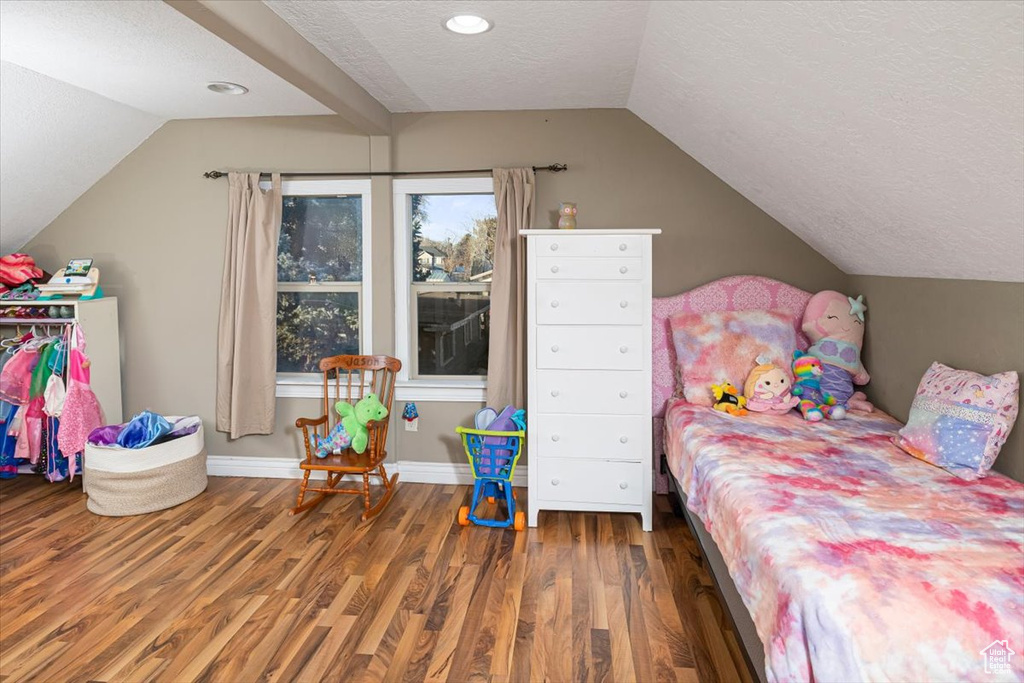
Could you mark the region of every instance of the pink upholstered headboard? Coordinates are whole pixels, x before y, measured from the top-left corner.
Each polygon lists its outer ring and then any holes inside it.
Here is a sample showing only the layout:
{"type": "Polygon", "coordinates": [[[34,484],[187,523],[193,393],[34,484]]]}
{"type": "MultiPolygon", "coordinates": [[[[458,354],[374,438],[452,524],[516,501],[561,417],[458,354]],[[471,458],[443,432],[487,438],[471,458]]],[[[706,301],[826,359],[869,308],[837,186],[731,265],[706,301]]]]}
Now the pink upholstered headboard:
{"type": "Polygon", "coordinates": [[[655,418],[664,418],[666,403],[675,393],[676,373],[676,359],[668,319],[675,313],[750,310],[774,310],[792,312],[799,348],[806,350],[808,343],[800,328],[800,321],[811,294],[780,281],[760,276],[731,276],[714,281],[672,297],[653,299],[652,409],[655,418]]]}

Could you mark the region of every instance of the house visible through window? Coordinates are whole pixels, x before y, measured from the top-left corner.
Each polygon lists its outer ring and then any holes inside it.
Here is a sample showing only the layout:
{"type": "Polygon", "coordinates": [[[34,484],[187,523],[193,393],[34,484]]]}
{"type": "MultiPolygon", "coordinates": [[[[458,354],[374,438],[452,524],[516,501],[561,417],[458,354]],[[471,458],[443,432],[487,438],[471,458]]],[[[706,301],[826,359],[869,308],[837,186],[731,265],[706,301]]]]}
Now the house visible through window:
{"type": "Polygon", "coordinates": [[[365,181],[328,181],[285,181],[281,230],[278,244],[277,359],[279,380],[301,381],[306,373],[319,373],[318,364],[321,358],[341,354],[359,354],[368,344],[368,257],[369,183],[365,181]]]}
{"type": "Polygon", "coordinates": [[[402,270],[395,285],[406,292],[408,319],[403,320],[407,310],[398,309],[398,331],[406,338],[398,340],[398,347],[407,347],[412,363],[407,380],[469,380],[481,385],[486,375],[490,321],[490,289],[497,218],[490,177],[465,179],[396,180],[396,229],[401,231],[395,241],[409,255],[395,266],[402,270]]]}

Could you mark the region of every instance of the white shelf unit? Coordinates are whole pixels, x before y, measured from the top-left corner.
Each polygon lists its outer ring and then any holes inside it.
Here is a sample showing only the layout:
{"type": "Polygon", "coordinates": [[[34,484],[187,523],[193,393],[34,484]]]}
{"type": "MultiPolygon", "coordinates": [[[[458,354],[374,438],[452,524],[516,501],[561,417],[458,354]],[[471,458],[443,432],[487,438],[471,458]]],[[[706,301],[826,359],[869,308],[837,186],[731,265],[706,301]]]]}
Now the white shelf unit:
{"type": "Polygon", "coordinates": [[[652,530],[651,401],[651,321],[652,289],[651,273],[652,239],[661,230],[523,230],[527,240],[527,349],[529,525],[536,527],[540,510],[602,511],[640,513],[643,530],[652,530]]]}
{"type": "Polygon", "coordinates": [[[58,333],[54,327],[77,321],[86,336],[86,353],[90,360],[90,377],[92,389],[103,409],[107,424],[118,424],[123,422],[123,409],[121,387],[121,358],[117,298],[106,297],[98,299],[85,300],[65,299],[43,300],[0,300],[0,334],[9,338],[20,328],[23,332],[34,326],[48,326],[53,333],[58,333]],[[16,307],[71,307],[73,315],[67,318],[15,318],[5,315],[6,310],[16,307]]]}

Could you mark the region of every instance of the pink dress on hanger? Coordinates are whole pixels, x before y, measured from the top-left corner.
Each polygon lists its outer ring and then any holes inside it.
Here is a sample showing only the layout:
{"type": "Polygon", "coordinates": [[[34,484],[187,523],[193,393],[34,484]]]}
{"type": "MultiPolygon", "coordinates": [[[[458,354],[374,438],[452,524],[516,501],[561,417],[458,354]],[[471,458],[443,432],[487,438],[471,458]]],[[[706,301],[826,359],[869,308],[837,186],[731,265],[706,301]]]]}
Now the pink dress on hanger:
{"type": "Polygon", "coordinates": [[[68,355],[67,389],[58,432],[58,446],[69,462],[69,467],[74,468],[74,455],[83,452],[88,436],[92,430],[104,424],[103,411],[90,386],[90,373],[85,348],[84,334],[77,325],[72,332],[72,341],[68,355]]]}
{"type": "Polygon", "coordinates": [[[40,358],[38,348],[25,346],[15,352],[13,357],[5,364],[0,372],[0,399],[16,405],[23,406],[28,403],[32,373],[40,358]]]}

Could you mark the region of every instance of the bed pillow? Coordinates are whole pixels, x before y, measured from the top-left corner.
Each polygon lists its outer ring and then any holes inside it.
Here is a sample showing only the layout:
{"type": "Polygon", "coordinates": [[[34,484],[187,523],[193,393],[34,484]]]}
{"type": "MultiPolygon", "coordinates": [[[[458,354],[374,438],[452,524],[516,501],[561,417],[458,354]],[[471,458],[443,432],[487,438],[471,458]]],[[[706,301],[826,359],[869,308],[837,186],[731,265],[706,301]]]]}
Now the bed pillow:
{"type": "Polygon", "coordinates": [[[745,310],[739,311],[685,312],[672,316],[669,320],[677,361],[677,370],[683,396],[687,402],[699,405],[713,405],[710,385],[728,381],[739,389],[759,360],[788,368],[797,344],[793,314],[781,311],[745,310]]]}
{"type": "Polygon", "coordinates": [[[969,371],[958,370],[936,362],[926,371],[918,387],[906,426],[893,438],[894,443],[912,456],[944,469],[961,479],[974,480],[985,476],[994,463],[1014,423],[1018,410],[1019,377],[1013,371],[987,376],[969,371]]]}

